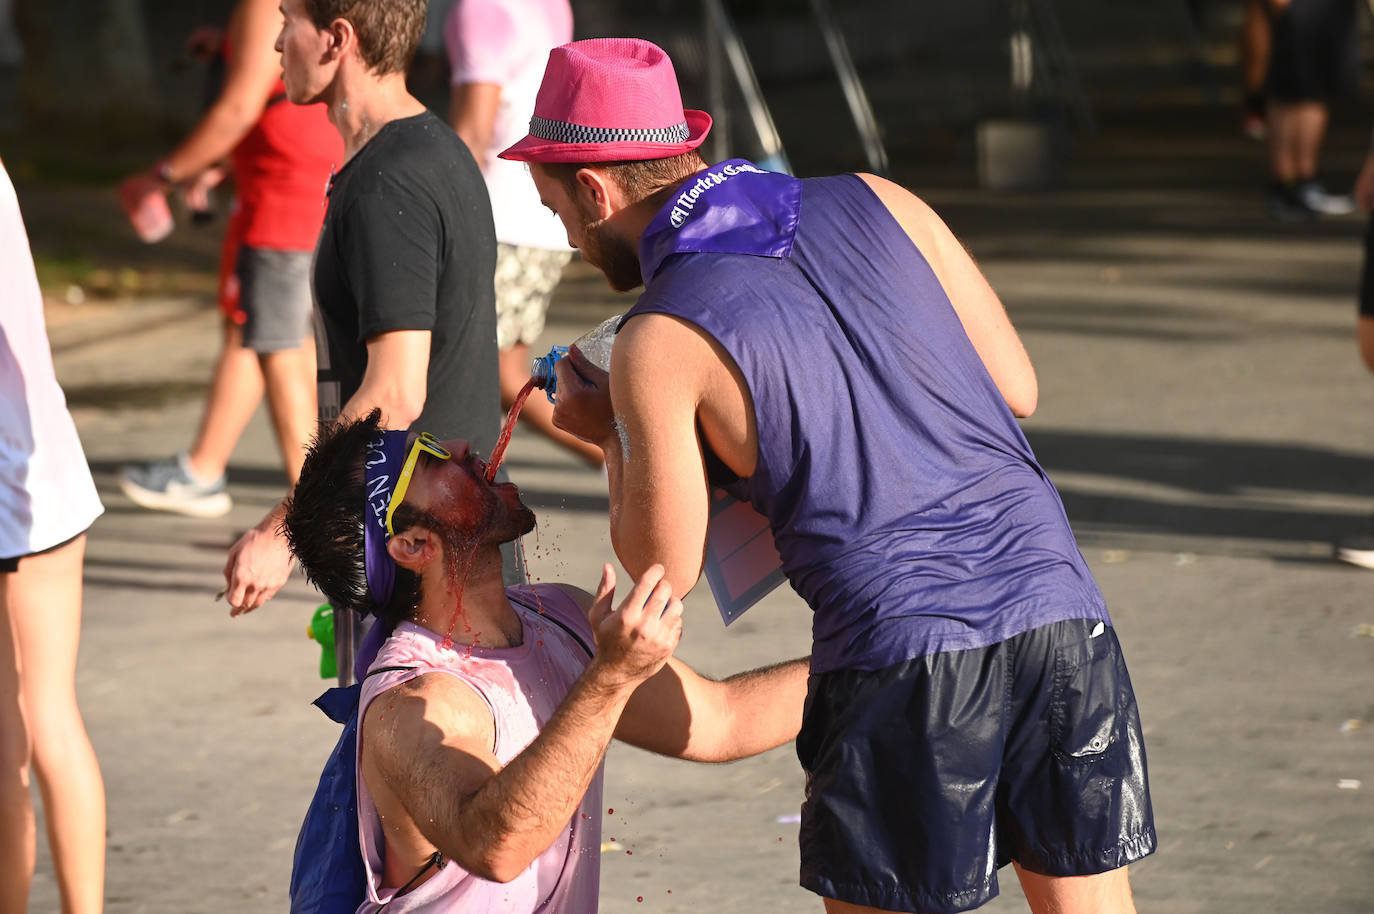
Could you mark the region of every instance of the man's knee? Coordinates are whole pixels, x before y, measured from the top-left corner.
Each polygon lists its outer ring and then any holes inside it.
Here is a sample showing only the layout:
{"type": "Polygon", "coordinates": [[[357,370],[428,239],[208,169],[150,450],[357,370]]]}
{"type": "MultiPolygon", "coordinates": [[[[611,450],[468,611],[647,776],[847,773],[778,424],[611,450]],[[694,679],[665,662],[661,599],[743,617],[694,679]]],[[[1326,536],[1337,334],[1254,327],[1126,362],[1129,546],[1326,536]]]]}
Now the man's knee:
{"type": "Polygon", "coordinates": [[[32,757],[32,737],[22,705],[22,693],[17,688],[13,694],[7,695],[0,702],[0,776],[10,778],[16,771],[23,784],[28,785],[28,772],[32,757]]]}
{"type": "Polygon", "coordinates": [[[1102,873],[1083,876],[1050,876],[1034,873],[1017,865],[1016,870],[1030,908],[1036,914],[1134,914],[1135,910],[1129,883],[1128,870],[1125,866],[1102,873]]]}

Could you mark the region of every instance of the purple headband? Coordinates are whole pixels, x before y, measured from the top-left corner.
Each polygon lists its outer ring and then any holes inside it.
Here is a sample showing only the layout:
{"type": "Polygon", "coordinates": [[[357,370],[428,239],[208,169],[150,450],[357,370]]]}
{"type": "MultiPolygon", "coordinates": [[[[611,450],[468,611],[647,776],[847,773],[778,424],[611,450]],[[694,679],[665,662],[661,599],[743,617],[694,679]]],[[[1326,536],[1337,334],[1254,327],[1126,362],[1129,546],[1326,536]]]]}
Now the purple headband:
{"type": "Polygon", "coordinates": [[[363,513],[363,522],[365,537],[365,573],[370,595],[376,607],[386,606],[392,596],[396,566],[387,549],[386,513],[403,465],[409,433],[403,430],[383,430],[367,443],[364,460],[365,482],[365,505],[363,513]]]}

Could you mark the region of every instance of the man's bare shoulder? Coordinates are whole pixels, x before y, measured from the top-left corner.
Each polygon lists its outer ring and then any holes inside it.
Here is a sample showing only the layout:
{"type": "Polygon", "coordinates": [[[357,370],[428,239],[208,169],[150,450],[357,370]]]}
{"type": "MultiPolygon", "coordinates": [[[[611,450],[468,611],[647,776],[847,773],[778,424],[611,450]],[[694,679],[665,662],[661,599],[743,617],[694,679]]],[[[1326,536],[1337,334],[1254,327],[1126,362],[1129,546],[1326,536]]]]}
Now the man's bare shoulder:
{"type": "Polygon", "coordinates": [[[948,270],[963,268],[968,260],[968,254],[940,216],[916,194],[887,179],[875,175],[863,173],[858,175],[874,192],[935,271],[943,283],[949,278],[948,270]]]}
{"type": "Polygon", "coordinates": [[[649,312],[635,315],[624,323],[615,338],[615,352],[619,352],[622,346],[643,350],[653,347],[681,345],[696,339],[709,339],[699,327],[690,321],[675,315],[659,312],[649,312]]]}
{"type": "Polygon", "coordinates": [[[944,222],[933,209],[914,193],[890,180],[869,173],[860,173],[856,176],[865,182],[894,217],[910,235],[914,232],[929,233],[933,228],[945,229],[944,222]]]}
{"type": "Polygon", "coordinates": [[[363,750],[381,758],[403,757],[420,745],[441,743],[490,748],[494,743],[495,724],[489,704],[472,686],[456,676],[445,673],[435,672],[420,675],[377,695],[368,706],[362,724],[363,750]]]}
{"type": "Polygon", "coordinates": [[[630,372],[629,377],[655,382],[671,375],[675,383],[671,385],[652,384],[661,393],[682,389],[694,378],[699,378],[720,364],[724,351],[714,339],[696,324],[674,315],[652,312],[635,316],[625,323],[617,335],[612,358],[617,370],[612,372],[613,385],[617,371],[630,372]]]}

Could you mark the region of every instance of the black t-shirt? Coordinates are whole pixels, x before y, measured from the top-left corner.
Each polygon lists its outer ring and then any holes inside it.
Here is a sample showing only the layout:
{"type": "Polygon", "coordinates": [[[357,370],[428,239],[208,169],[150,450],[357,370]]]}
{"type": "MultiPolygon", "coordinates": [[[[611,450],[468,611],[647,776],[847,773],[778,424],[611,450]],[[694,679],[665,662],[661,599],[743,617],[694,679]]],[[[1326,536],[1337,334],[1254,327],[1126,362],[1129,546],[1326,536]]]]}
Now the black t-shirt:
{"type": "Polygon", "coordinates": [[[479,454],[489,455],[501,427],[493,282],[496,246],[490,203],[481,173],[463,142],[441,119],[428,112],[387,123],[333,178],[314,268],[320,418],[331,421],[359,388],[367,366],[367,339],[390,330],[429,330],[431,335],[425,407],[412,427],[440,437],[465,437],[479,454]]]}

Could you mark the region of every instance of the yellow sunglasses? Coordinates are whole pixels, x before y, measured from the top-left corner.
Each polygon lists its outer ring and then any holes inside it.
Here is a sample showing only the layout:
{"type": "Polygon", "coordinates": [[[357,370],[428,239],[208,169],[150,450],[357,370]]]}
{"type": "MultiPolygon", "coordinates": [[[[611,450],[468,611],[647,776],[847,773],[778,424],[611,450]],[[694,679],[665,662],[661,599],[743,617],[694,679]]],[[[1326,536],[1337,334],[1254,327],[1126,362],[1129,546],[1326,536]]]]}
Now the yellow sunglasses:
{"type": "Polygon", "coordinates": [[[411,445],[397,480],[397,484],[388,502],[385,518],[385,526],[388,536],[394,535],[393,524],[393,516],[397,508],[403,501],[421,450],[441,460],[449,460],[453,456],[431,433],[425,432],[419,434],[411,445]]]}

